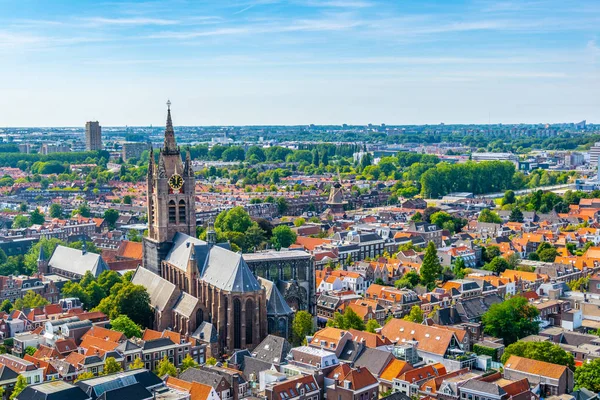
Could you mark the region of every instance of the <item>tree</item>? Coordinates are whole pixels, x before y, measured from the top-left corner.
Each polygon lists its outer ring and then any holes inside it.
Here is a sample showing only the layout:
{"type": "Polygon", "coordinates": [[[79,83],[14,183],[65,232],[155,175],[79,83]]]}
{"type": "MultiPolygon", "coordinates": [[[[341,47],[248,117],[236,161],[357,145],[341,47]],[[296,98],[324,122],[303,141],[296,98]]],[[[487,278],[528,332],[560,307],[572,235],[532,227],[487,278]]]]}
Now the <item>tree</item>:
{"type": "Polygon", "coordinates": [[[407,272],[403,277],[399,279],[394,282],[394,286],[399,289],[401,288],[405,288],[412,289],[417,285],[420,283],[421,279],[419,275],[414,271],[410,270],[412,271],[407,272]]]}
{"type": "Polygon", "coordinates": [[[512,222],[523,222],[523,214],[520,209],[519,207],[514,207],[511,211],[510,215],[509,216],[509,221],[512,222]]]}
{"type": "Polygon", "coordinates": [[[189,368],[195,368],[199,366],[199,365],[188,353],[184,359],[183,359],[180,367],[182,372],[189,368]]]}
{"type": "Polygon", "coordinates": [[[291,230],[291,228],[285,225],[280,225],[275,227],[272,232],[272,236],[271,240],[273,245],[276,249],[286,248],[295,243],[297,237],[296,233],[291,230]]]}
{"type": "Polygon", "coordinates": [[[13,308],[13,304],[9,301],[11,300],[5,299],[0,306],[0,311],[2,311],[6,313],[9,313],[13,308]]]}
{"type": "Polygon", "coordinates": [[[376,330],[382,327],[381,326],[375,319],[371,319],[367,321],[366,326],[366,330],[367,332],[376,333],[376,330]]]}
{"type": "Polygon", "coordinates": [[[28,291],[22,299],[18,299],[15,303],[15,309],[17,306],[18,301],[20,307],[16,309],[21,310],[25,308],[35,308],[49,304],[49,301],[40,295],[32,291],[28,291]]]}
{"type": "Polygon", "coordinates": [[[501,201],[501,205],[503,205],[512,204],[516,202],[516,199],[514,191],[510,190],[507,190],[504,194],[504,195],[501,201]]]}
{"type": "Polygon", "coordinates": [[[483,248],[483,258],[485,262],[489,262],[493,260],[493,259],[501,256],[502,254],[499,247],[497,246],[492,245],[483,248]]]}
{"type": "Polygon", "coordinates": [[[31,356],[33,356],[36,352],[37,350],[38,349],[32,346],[27,346],[25,349],[25,353],[31,356]]]}
{"type": "Polygon", "coordinates": [[[425,252],[424,258],[420,270],[420,281],[430,289],[434,286],[436,279],[438,279],[442,272],[442,268],[438,257],[436,248],[434,243],[430,241],[425,252]]]}
{"type": "Polygon", "coordinates": [[[61,219],[63,216],[64,211],[61,205],[57,203],[54,203],[50,205],[49,210],[49,214],[51,218],[56,218],[61,219]]]}
{"type": "Polygon", "coordinates": [[[66,298],[69,297],[74,297],[79,299],[83,303],[83,307],[87,310],[91,309],[89,308],[90,301],[86,291],[81,287],[80,283],[76,283],[72,281],[67,281],[64,285],[61,291],[62,296],[66,298]]]}
{"type": "Polygon", "coordinates": [[[97,279],[98,283],[107,294],[111,292],[111,290],[117,283],[121,283],[122,279],[120,275],[116,272],[111,270],[107,270],[102,272],[97,279]]]}
{"type": "Polygon", "coordinates": [[[306,219],[302,217],[301,217],[294,219],[294,224],[296,227],[300,227],[304,225],[306,223],[306,219]]]}
{"type": "Polygon", "coordinates": [[[285,214],[287,211],[289,207],[288,203],[285,197],[278,197],[275,201],[276,204],[278,209],[278,213],[281,215],[285,214]]]}
{"type": "Polygon", "coordinates": [[[327,327],[334,327],[340,329],[354,329],[362,331],[366,328],[364,321],[350,308],[346,308],[343,314],[335,312],[332,320],[331,318],[327,323],[327,327]]]}
{"type": "Polygon", "coordinates": [[[422,222],[423,217],[421,213],[417,211],[411,216],[410,221],[415,222],[422,222]]]}
{"type": "Polygon", "coordinates": [[[17,229],[26,228],[30,226],[31,226],[30,218],[26,216],[22,215],[18,215],[13,219],[12,226],[11,224],[12,229],[17,229]]]}
{"type": "Polygon", "coordinates": [[[154,312],[150,306],[150,297],[145,287],[141,285],[135,285],[128,281],[116,294],[114,298],[117,315],[126,315],[135,323],[144,327],[151,326],[154,314],[154,312]]]}
{"type": "Polygon", "coordinates": [[[420,306],[416,305],[411,307],[410,313],[406,315],[403,319],[409,321],[417,323],[422,323],[424,319],[424,316],[420,306]]]}
{"type": "Polygon", "coordinates": [[[465,275],[466,275],[465,272],[466,268],[465,263],[462,257],[457,257],[454,264],[453,268],[453,272],[456,278],[459,279],[464,279],[465,275]]]}
{"type": "Polygon", "coordinates": [[[311,314],[306,311],[298,311],[295,315],[292,324],[292,340],[295,345],[300,345],[305,338],[307,336],[313,333],[313,318],[311,314]]]}
{"type": "Polygon", "coordinates": [[[244,236],[243,248],[245,252],[254,251],[254,249],[262,245],[265,239],[265,232],[256,222],[252,222],[254,223],[249,227],[244,236]]]}
{"type": "Polygon", "coordinates": [[[510,265],[504,258],[500,257],[495,257],[491,262],[485,265],[484,265],[483,269],[485,270],[492,271],[498,274],[503,273],[506,269],[510,269],[510,265]]]}
{"type": "Polygon", "coordinates": [[[501,224],[502,222],[501,218],[500,217],[497,213],[493,212],[486,208],[481,211],[481,212],[478,218],[479,223],[480,222],[489,223],[501,224]]]}
{"type": "Polygon", "coordinates": [[[45,220],[45,218],[43,214],[36,207],[30,214],[30,221],[32,225],[40,225],[44,224],[45,220]]]}
{"type": "Polygon", "coordinates": [[[121,364],[117,362],[115,358],[113,357],[107,357],[105,361],[103,372],[108,375],[109,374],[120,372],[123,370],[121,364]]]}
{"type": "Polygon", "coordinates": [[[104,298],[107,296],[107,292],[95,281],[93,281],[84,289],[87,296],[88,305],[88,309],[96,307],[102,300],[104,298]]]}
{"type": "Polygon", "coordinates": [[[137,337],[142,338],[142,332],[140,326],[131,320],[128,316],[124,315],[120,315],[120,316],[113,320],[111,320],[111,328],[116,331],[122,332],[129,338],[133,337],[137,337]]]}
{"type": "Polygon", "coordinates": [[[559,346],[550,342],[530,342],[518,341],[506,347],[500,362],[504,363],[513,355],[560,365],[567,365],[571,370],[575,370],[574,358],[572,354],[564,350],[559,346]]]}
{"type": "Polygon", "coordinates": [[[495,337],[503,338],[505,344],[509,345],[521,338],[530,335],[539,333],[539,323],[536,319],[540,312],[533,306],[529,304],[528,300],[523,297],[517,297],[513,297],[501,303],[493,304],[489,309],[482,317],[482,322],[484,326],[484,332],[495,337]]]}
{"type": "Polygon", "coordinates": [[[574,377],[575,385],[574,389],[577,390],[583,388],[585,388],[596,393],[600,390],[600,359],[595,359],[590,362],[586,362],[575,370],[574,377]]]}
{"type": "Polygon", "coordinates": [[[27,384],[27,382],[25,376],[20,374],[19,376],[18,374],[17,380],[13,389],[13,391],[9,399],[9,400],[13,400],[26,388],[27,384]]]}
{"type": "Polygon", "coordinates": [[[217,217],[214,225],[216,230],[224,233],[233,231],[234,232],[245,233],[247,229],[251,226],[253,222],[247,212],[242,207],[238,206],[222,212],[217,217]]]}
{"type": "Polygon", "coordinates": [[[543,250],[537,253],[540,261],[549,262],[554,262],[554,261],[558,254],[557,249],[552,247],[543,250]]]}
{"type": "Polygon", "coordinates": [[[77,382],[83,380],[90,379],[95,377],[94,373],[90,372],[84,372],[80,374],[79,374],[75,380],[74,382],[77,382]]]}
{"type": "Polygon", "coordinates": [[[107,209],[104,213],[104,218],[107,222],[109,226],[109,227],[114,228],[115,224],[119,217],[119,213],[117,210],[110,208],[111,209],[107,209]]]}
{"type": "Polygon", "coordinates": [[[159,362],[159,364],[156,370],[156,374],[160,377],[163,377],[167,375],[172,376],[176,376],[177,374],[177,370],[175,366],[170,362],[166,356],[159,362]]]}
{"type": "Polygon", "coordinates": [[[143,362],[141,358],[139,357],[137,357],[131,365],[130,363],[129,369],[132,370],[141,369],[145,367],[143,362]]]}
{"type": "Polygon", "coordinates": [[[216,365],[217,361],[216,358],[212,357],[209,357],[206,361],[206,365],[212,366],[216,365]]]}

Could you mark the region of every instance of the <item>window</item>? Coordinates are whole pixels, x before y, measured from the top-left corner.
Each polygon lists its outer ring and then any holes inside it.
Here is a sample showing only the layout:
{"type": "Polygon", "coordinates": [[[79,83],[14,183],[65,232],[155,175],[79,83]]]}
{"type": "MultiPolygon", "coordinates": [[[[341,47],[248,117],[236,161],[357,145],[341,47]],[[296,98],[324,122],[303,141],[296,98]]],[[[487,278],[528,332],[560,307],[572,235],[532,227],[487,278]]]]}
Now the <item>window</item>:
{"type": "Polygon", "coordinates": [[[41,376],[37,375],[35,377],[35,383],[39,383],[40,381],[40,377],[41,376]]]}

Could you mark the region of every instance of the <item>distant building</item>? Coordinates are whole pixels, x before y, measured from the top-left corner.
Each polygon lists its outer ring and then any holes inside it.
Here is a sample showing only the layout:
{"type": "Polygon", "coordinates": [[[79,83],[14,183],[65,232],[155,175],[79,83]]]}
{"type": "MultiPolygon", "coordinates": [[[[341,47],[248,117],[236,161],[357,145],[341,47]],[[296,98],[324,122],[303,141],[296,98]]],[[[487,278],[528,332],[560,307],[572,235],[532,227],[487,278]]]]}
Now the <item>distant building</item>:
{"type": "Polygon", "coordinates": [[[589,152],[590,159],[589,161],[591,166],[595,166],[597,165],[600,153],[600,142],[596,142],[590,149],[589,152]]]}
{"type": "Polygon", "coordinates": [[[55,144],[43,144],[40,149],[40,153],[45,155],[55,153],[59,153],[70,152],[71,148],[67,145],[55,144]]]}
{"type": "Polygon", "coordinates": [[[28,143],[23,143],[25,144],[20,144],[18,145],[19,149],[19,152],[22,153],[28,154],[31,153],[31,145],[28,143]]]}
{"type": "Polygon", "coordinates": [[[93,151],[102,150],[101,131],[101,127],[98,121],[90,121],[86,123],[86,130],[85,134],[86,144],[86,151],[93,151]]]}
{"type": "Polygon", "coordinates": [[[508,153],[484,152],[483,152],[481,153],[472,153],[472,160],[475,161],[511,161],[515,162],[518,161],[518,156],[514,155],[516,154],[508,153]]]}
{"type": "Polygon", "coordinates": [[[143,152],[149,149],[148,143],[134,142],[126,142],[128,143],[123,143],[121,155],[124,161],[126,161],[131,158],[140,158],[143,152]]]}
{"type": "Polygon", "coordinates": [[[584,164],[584,155],[580,153],[574,152],[572,153],[567,153],[565,156],[565,162],[564,160],[565,167],[571,167],[573,168],[584,164]]]}

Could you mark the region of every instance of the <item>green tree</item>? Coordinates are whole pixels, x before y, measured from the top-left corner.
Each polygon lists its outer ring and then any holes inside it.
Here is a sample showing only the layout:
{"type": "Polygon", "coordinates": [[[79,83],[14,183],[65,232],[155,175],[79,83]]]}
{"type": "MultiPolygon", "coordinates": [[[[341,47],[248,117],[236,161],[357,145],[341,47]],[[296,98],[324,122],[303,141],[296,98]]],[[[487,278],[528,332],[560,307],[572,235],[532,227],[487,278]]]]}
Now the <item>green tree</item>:
{"type": "Polygon", "coordinates": [[[306,219],[302,217],[301,217],[294,219],[294,224],[296,227],[300,227],[304,225],[306,223],[306,219]]]}
{"type": "Polygon", "coordinates": [[[292,324],[292,340],[295,345],[300,345],[306,336],[313,334],[313,318],[311,314],[306,311],[301,310],[301,311],[296,312],[292,324]]]}
{"type": "Polygon", "coordinates": [[[575,370],[574,358],[572,354],[563,350],[560,346],[550,342],[530,342],[518,341],[506,347],[501,359],[503,364],[513,355],[560,365],[567,365],[571,370],[575,370]]]}
{"type": "Polygon", "coordinates": [[[254,250],[255,248],[259,248],[265,240],[265,236],[266,234],[264,230],[260,228],[260,226],[255,222],[253,222],[244,235],[243,248],[245,252],[249,252],[254,250]]]}
{"type": "Polygon", "coordinates": [[[97,306],[102,300],[104,298],[107,296],[107,292],[95,281],[93,281],[84,289],[87,296],[88,304],[88,308],[93,308],[97,306]]]}
{"type": "Polygon", "coordinates": [[[94,373],[90,372],[84,372],[80,374],[79,374],[75,380],[74,382],[77,382],[83,380],[90,379],[95,377],[94,373]]]}
{"type": "Polygon", "coordinates": [[[13,389],[13,391],[9,399],[10,400],[12,400],[16,399],[19,394],[27,387],[27,383],[26,379],[24,375],[18,375],[17,380],[13,389]]]}
{"type": "Polygon", "coordinates": [[[495,337],[503,338],[506,345],[510,345],[523,337],[539,333],[539,323],[536,319],[540,312],[524,298],[520,297],[513,297],[501,303],[493,304],[489,309],[482,317],[482,322],[484,326],[484,332],[495,337]]]}
{"type": "Polygon", "coordinates": [[[0,306],[0,311],[2,311],[6,313],[9,313],[13,308],[13,304],[9,301],[11,300],[5,299],[0,306]]]}
{"type": "Polygon", "coordinates": [[[163,377],[167,375],[172,376],[177,376],[177,370],[175,366],[170,362],[166,356],[159,362],[159,364],[156,370],[156,374],[160,377],[163,377]]]}
{"type": "Polygon", "coordinates": [[[64,285],[61,291],[62,296],[66,298],[69,297],[74,297],[79,299],[83,303],[83,307],[87,310],[91,309],[90,304],[90,300],[85,289],[82,288],[80,284],[72,281],[67,281],[64,285]]]}
{"type": "Polygon", "coordinates": [[[350,308],[346,308],[343,315],[338,312],[334,313],[333,318],[328,321],[327,324],[328,327],[332,327],[340,329],[354,329],[362,331],[366,328],[364,321],[350,308]]]}
{"type": "Polygon", "coordinates": [[[297,237],[296,233],[291,230],[291,228],[285,225],[279,225],[273,229],[271,241],[273,245],[276,249],[286,248],[295,243],[297,237]]]}
{"type": "Polygon", "coordinates": [[[141,369],[145,367],[143,362],[141,358],[139,357],[137,357],[131,365],[130,363],[129,369],[132,370],[141,369]]]}
{"type": "Polygon", "coordinates": [[[376,330],[382,327],[381,326],[375,319],[371,319],[367,321],[366,326],[365,328],[367,332],[376,333],[376,330]]]}
{"type": "Polygon", "coordinates": [[[558,252],[555,247],[551,247],[543,250],[542,251],[537,253],[539,257],[540,261],[549,262],[554,262],[554,261],[558,254],[558,252]]]}
{"type": "Polygon", "coordinates": [[[417,211],[411,216],[410,221],[415,222],[422,222],[423,218],[422,214],[421,213],[417,211]]]}
{"type": "Polygon", "coordinates": [[[519,207],[514,207],[511,211],[510,215],[509,216],[509,221],[512,222],[523,222],[523,214],[520,209],[519,207]]]}
{"type": "Polygon", "coordinates": [[[11,225],[12,229],[17,229],[26,228],[32,225],[29,217],[22,215],[17,215],[13,220],[11,225]]]}
{"type": "Polygon", "coordinates": [[[276,204],[278,209],[278,213],[281,215],[284,215],[287,211],[289,208],[288,202],[287,201],[285,197],[278,197],[275,201],[276,204]]]}
{"type": "Polygon", "coordinates": [[[424,319],[424,315],[422,311],[420,306],[416,305],[411,307],[410,313],[406,315],[403,319],[409,321],[417,323],[422,323],[424,319]]]}
{"type": "Polygon", "coordinates": [[[25,349],[25,353],[31,356],[33,356],[36,352],[37,350],[38,349],[32,346],[27,346],[25,349]]]}
{"type": "Polygon", "coordinates": [[[111,329],[121,332],[129,338],[134,337],[142,338],[142,331],[139,325],[132,321],[128,316],[124,315],[120,315],[120,316],[113,320],[111,320],[111,329]]]}
{"type": "Polygon", "coordinates": [[[181,371],[182,372],[188,369],[189,368],[195,368],[199,366],[199,365],[188,353],[184,359],[183,359],[180,367],[181,371]]]}
{"type": "Polygon", "coordinates": [[[574,389],[577,390],[583,388],[585,388],[596,393],[600,391],[600,359],[595,359],[590,362],[586,362],[575,370],[574,377],[575,385],[574,389]]]}
{"type": "Polygon", "coordinates": [[[507,190],[504,194],[504,195],[501,201],[501,205],[503,205],[512,204],[516,202],[516,197],[514,191],[510,190],[507,190]]]}
{"type": "Polygon", "coordinates": [[[222,212],[217,217],[214,225],[216,230],[224,233],[233,231],[234,232],[245,233],[252,224],[253,222],[247,212],[242,207],[238,206],[222,212]]]}
{"type": "Polygon", "coordinates": [[[495,257],[491,262],[485,265],[484,265],[483,269],[485,270],[492,271],[498,274],[503,273],[506,269],[510,269],[510,265],[504,258],[500,257],[495,257]]]}
{"type": "Polygon", "coordinates": [[[36,208],[30,214],[30,221],[32,225],[40,225],[44,224],[45,220],[45,219],[44,215],[40,212],[40,210],[36,208]]]}
{"type": "Polygon", "coordinates": [[[216,358],[212,357],[209,357],[206,361],[206,365],[213,366],[217,364],[217,362],[216,358]]]}
{"type": "Polygon", "coordinates": [[[104,215],[104,220],[106,221],[109,226],[109,227],[114,229],[116,221],[117,221],[119,217],[119,213],[117,210],[110,208],[105,211],[103,217],[104,215]]]}
{"type": "Polygon", "coordinates": [[[436,279],[438,279],[442,272],[442,267],[440,263],[434,243],[430,241],[425,252],[424,258],[420,270],[420,281],[430,289],[434,286],[436,279]]]}
{"type": "Polygon", "coordinates": [[[141,285],[135,285],[128,281],[116,294],[114,297],[117,315],[126,315],[137,324],[144,327],[151,326],[154,314],[154,312],[150,306],[150,297],[145,287],[141,285]]]}
{"type": "Polygon", "coordinates": [[[121,276],[116,272],[111,270],[107,270],[102,272],[97,279],[98,283],[107,294],[110,293],[112,288],[117,284],[122,282],[121,276]]]}
{"type": "Polygon", "coordinates": [[[117,362],[115,358],[113,357],[107,357],[105,361],[104,366],[103,373],[107,375],[115,373],[120,372],[123,370],[121,364],[117,362]]]}
{"type": "Polygon", "coordinates": [[[52,203],[49,208],[49,214],[51,218],[56,218],[61,219],[63,216],[64,211],[61,205],[57,203],[52,203]]]}
{"type": "MultiPolygon", "coordinates": [[[[25,308],[35,308],[49,304],[49,301],[40,295],[32,291],[29,291],[23,296],[22,301],[22,307],[17,308],[21,310],[25,308]]],[[[17,303],[15,301],[15,308],[17,303]]]]}
{"type": "Polygon", "coordinates": [[[486,208],[481,211],[481,212],[478,218],[479,223],[480,222],[489,223],[501,224],[502,222],[501,218],[500,217],[497,213],[493,212],[486,208]]]}
{"type": "Polygon", "coordinates": [[[411,270],[412,271],[407,272],[403,277],[399,279],[394,282],[394,286],[399,289],[401,288],[405,288],[412,289],[419,284],[421,280],[420,276],[416,272],[411,270]]]}
{"type": "Polygon", "coordinates": [[[456,278],[459,279],[464,279],[465,275],[466,275],[465,272],[466,268],[465,263],[462,257],[457,257],[454,264],[453,268],[453,272],[456,278]]]}

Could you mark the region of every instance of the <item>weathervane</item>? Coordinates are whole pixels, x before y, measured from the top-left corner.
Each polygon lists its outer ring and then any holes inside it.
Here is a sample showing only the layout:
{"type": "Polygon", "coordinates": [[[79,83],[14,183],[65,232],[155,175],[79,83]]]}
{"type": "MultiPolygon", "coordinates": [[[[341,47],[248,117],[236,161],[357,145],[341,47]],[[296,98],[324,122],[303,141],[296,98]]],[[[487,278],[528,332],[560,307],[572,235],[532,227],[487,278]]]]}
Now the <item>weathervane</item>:
{"type": "Polygon", "coordinates": [[[170,110],[171,102],[169,99],[166,104],[168,106],[168,110],[170,110]]]}

